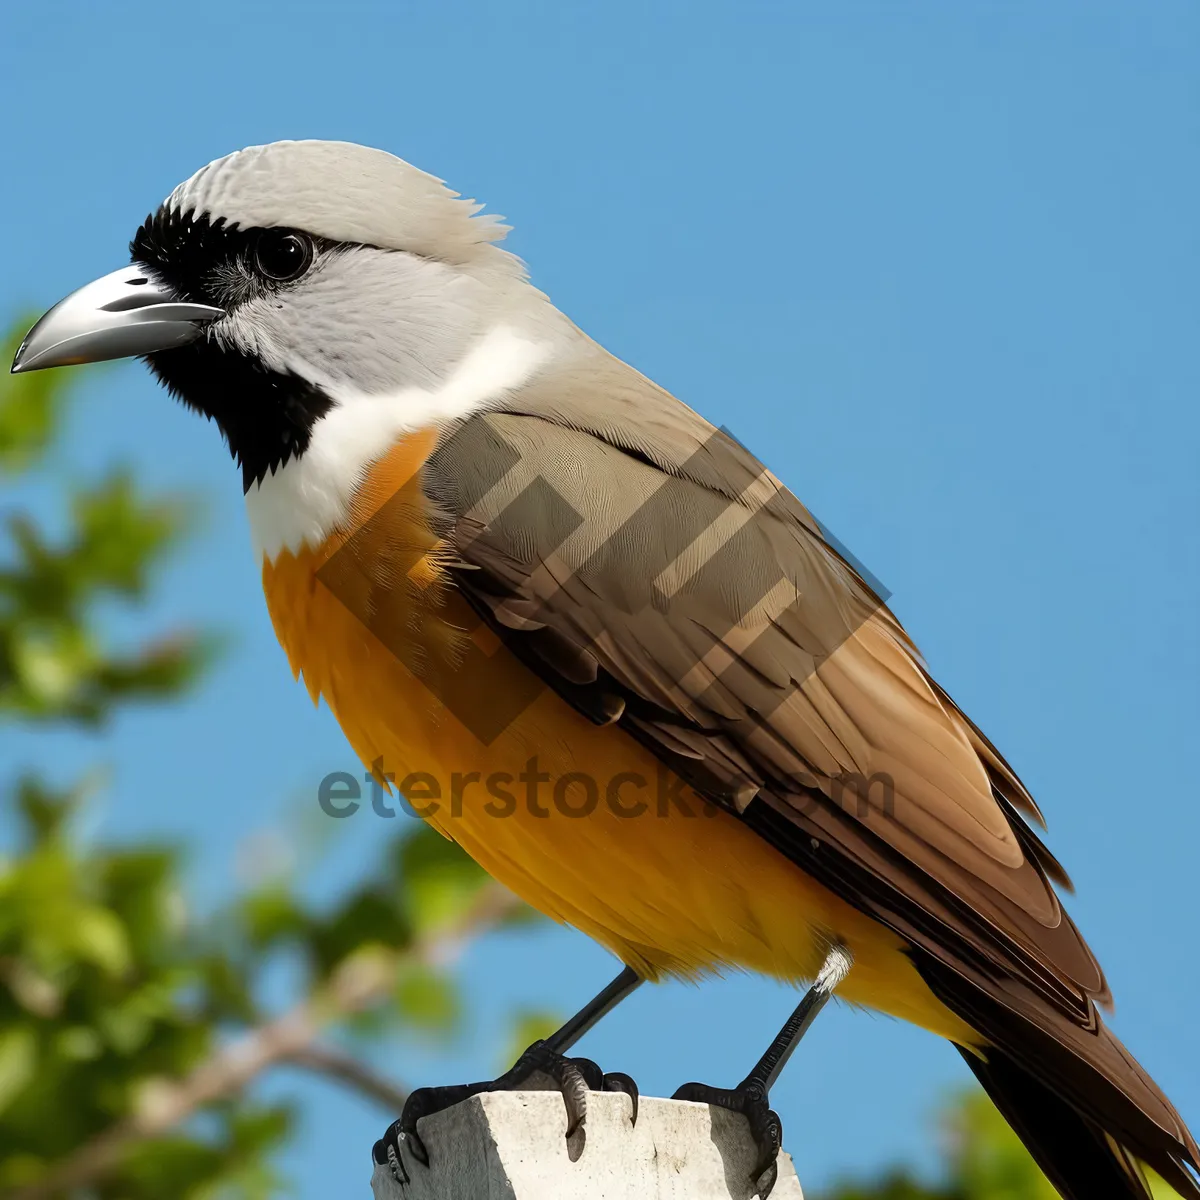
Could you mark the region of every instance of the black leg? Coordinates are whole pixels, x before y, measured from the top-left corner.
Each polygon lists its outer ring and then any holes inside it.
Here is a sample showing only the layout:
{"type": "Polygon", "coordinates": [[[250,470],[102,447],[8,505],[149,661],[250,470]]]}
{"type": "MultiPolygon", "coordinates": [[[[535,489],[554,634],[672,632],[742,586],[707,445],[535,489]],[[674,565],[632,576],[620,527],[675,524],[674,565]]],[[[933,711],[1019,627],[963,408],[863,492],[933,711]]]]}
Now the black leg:
{"type": "Polygon", "coordinates": [[[621,1091],[630,1097],[632,1108],[631,1122],[636,1123],[638,1107],[638,1088],[632,1079],[624,1073],[605,1073],[590,1059],[565,1057],[565,1052],[643,982],[631,968],[626,967],[615,979],[548,1038],[530,1046],[507,1073],[492,1081],[417,1089],[409,1095],[401,1115],[373,1147],[374,1162],[389,1165],[398,1182],[407,1182],[400,1154],[401,1138],[416,1159],[428,1167],[430,1157],[415,1127],[422,1117],[444,1110],[472,1096],[486,1092],[518,1090],[540,1071],[555,1081],[563,1097],[568,1117],[568,1139],[586,1122],[587,1090],[621,1091]]]}
{"type": "Polygon", "coordinates": [[[782,1126],[778,1116],[769,1106],[769,1092],[804,1034],[849,971],[852,959],[845,949],[835,946],[830,951],[815,981],[753,1069],[735,1089],[722,1089],[699,1083],[686,1083],[674,1093],[673,1099],[695,1101],[717,1106],[746,1116],[758,1153],[751,1181],[757,1184],[760,1200],[767,1200],[777,1181],[777,1158],[782,1144],[782,1126]]]}

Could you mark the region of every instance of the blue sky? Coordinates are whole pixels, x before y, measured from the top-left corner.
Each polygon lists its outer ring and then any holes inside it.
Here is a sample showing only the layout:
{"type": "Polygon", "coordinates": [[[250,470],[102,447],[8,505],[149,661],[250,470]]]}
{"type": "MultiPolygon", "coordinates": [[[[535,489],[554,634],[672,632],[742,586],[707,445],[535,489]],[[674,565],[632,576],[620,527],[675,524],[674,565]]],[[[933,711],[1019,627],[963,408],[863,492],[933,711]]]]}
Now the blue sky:
{"type": "MultiPolygon", "coordinates": [[[[214,156],[278,137],[342,137],[395,151],[508,216],[537,284],[595,337],[754,448],[884,582],[937,676],[1017,765],[1050,819],[1050,841],[1079,886],[1070,908],[1104,962],[1118,1003],[1115,1026],[1192,1122],[1200,1126],[1196,850],[1200,824],[1190,763],[1197,746],[1200,397],[1200,13],[1193,4],[997,3],[383,4],[10,4],[0,45],[0,97],[9,116],[0,216],[4,240],[0,311],[42,306],[121,263],[132,231],[173,185],[214,156]]],[[[122,364],[93,387],[46,485],[29,496],[52,516],[53,479],[127,460],[151,483],[200,493],[208,515],[195,543],[166,576],[145,626],[216,625],[231,632],[235,648],[199,696],[177,709],[129,714],[94,740],[3,734],[2,766],[55,754],[64,774],[99,759],[111,765],[114,788],[94,819],[106,836],[169,834],[194,838],[193,890],[202,904],[237,880],[249,838],[314,825],[316,781],[355,764],[332,719],[294,686],[265,617],[234,471],[214,431],[173,405],[136,364],[122,364]]],[[[774,1097],[806,1186],[902,1156],[930,1161],[929,1111],[967,1073],[949,1046],[885,1019],[843,1010],[821,1017],[774,1097]]],[[[587,1039],[585,1050],[660,1095],[688,1078],[735,1083],[790,1008],[791,997],[770,982],[738,979],[644,990],[587,1039]]],[[[520,1003],[570,1010],[613,972],[608,958],[572,931],[549,929],[477,948],[461,968],[481,1023],[453,1053],[404,1045],[385,1066],[416,1084],[491,1074],[504,1015],[520,1003]]],[[[366,1185],[366,1151],[385,1123],[379,1112],[323,1087],[291,1079],[314,1098],[303,1139],[287,1159],[305,1199],[366,1185]]],[[[310,885],[330,893],[376,853],[378,820],[365,813],[338,823],[336,845],[310,885]]]]}

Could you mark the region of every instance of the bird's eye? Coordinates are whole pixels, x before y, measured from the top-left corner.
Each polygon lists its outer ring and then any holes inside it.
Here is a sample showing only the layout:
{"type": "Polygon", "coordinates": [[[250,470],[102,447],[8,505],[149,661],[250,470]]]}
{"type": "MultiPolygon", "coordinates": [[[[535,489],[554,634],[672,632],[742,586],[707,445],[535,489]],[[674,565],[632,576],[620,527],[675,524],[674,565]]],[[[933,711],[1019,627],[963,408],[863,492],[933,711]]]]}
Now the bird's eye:
{"type": "Polygon", "coordinates": [[[300,277],[311,265],[313,257],[313,247],[311,241],[303,235],[284,230],[268,229],[259,235],[254,245],[253,256],[254,266],[261,275],[275,282],[288,282],[300,277]]]}

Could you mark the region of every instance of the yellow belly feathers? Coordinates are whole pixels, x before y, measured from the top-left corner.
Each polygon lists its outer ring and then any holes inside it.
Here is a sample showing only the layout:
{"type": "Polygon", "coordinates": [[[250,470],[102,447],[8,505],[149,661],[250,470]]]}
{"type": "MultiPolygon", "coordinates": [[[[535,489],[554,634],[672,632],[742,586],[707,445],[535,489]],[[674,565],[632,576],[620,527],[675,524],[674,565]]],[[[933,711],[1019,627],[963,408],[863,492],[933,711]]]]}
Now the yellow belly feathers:
{"type": "MultiPolygon", "coordinates": [[[[400,781],[417,772],[433,778],[441,797],[427,819],[496,878],[542,913],[586,932],[648,978],[740,967],[794,981],[812,980],[832,936],[844,942],[854,956],[854,966],[838,993],[845,1000],[891,1013],[963,1043],[979,1044],[979,1037],[935,999],[902,951],[902,940],[816,883],[730,814],[706,805],[685,788],[662,788],[662,770],[649,752],[615,726],[595,726],[546,688],[487,746],[471,733],[392,652],[393,636],[382,639],[317,574],[348,539],[341,531],[316,549],[286,550],[263,564],[263,586],[277,636],[315,701],[323,695],[360,760],[400,781]],[[553,804],[554,783],[573,771],[595,780],[600,801],[582,818],[553,804]],[[606,803],[606,787],[623,771],[643,777],[645,789],[629,783],[616,790],[617,804],[606,803]],[[505,772],[512,806],[488,792],[484,780],[505,772]],[[518,780],[533,757],[548,781],[518,780]],[[621,815],[640,801],[647,806],[638,816],[621,815]]],[[[407,437],[373,467],[357,492],[347,529],[359,530],[415,477],[433,445],[432,434],[407,437]]],[[[435,546],[417,502],[388,508],[391,538],[428,550],[396,585],[395,597],[420,588],[444,589],[435,546]]],[[[443,655],[464,635],[460,611],[443,599],[413,618],[405,602],[388,605],[394,636],[416,638],[430,654],[443,655]]],[[[528,669],[494,643],[487,687],[520,687],[528,669]]],[[[568,810],[592,800],[581,786],[561,791],[568,810]]]]}

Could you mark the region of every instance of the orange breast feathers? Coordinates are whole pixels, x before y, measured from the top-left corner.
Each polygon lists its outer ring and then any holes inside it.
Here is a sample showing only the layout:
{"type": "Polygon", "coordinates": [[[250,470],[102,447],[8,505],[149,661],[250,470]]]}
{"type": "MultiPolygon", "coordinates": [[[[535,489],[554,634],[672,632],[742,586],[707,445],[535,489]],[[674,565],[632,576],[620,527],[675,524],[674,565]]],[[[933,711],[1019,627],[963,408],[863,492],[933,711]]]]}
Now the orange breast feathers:
{"type": "Polygon", "coordinates": [[[644,974],[690,976],[732,965],[794,980],[812,979],[832,937],[847,943],[857,962],[840,994],[967,1042],[978,1038],[933,998],[904,954],[901,940],[818,885],[729,813],[705,802],[617,726],[595,726],[560,699],[482,627],[445,572],[443,551],[430,528],[418,474],[436,439],[424,432],[402,440],[372,468],[357,491],[348,521],[319,547],[284,550],[263,564],[264,589],[277,636],[315,702],[323,695],[360,760],[378,776],[387,776],[431,824],[458,843],[492,875],[545,914],[580,928],[644,974]]]}

